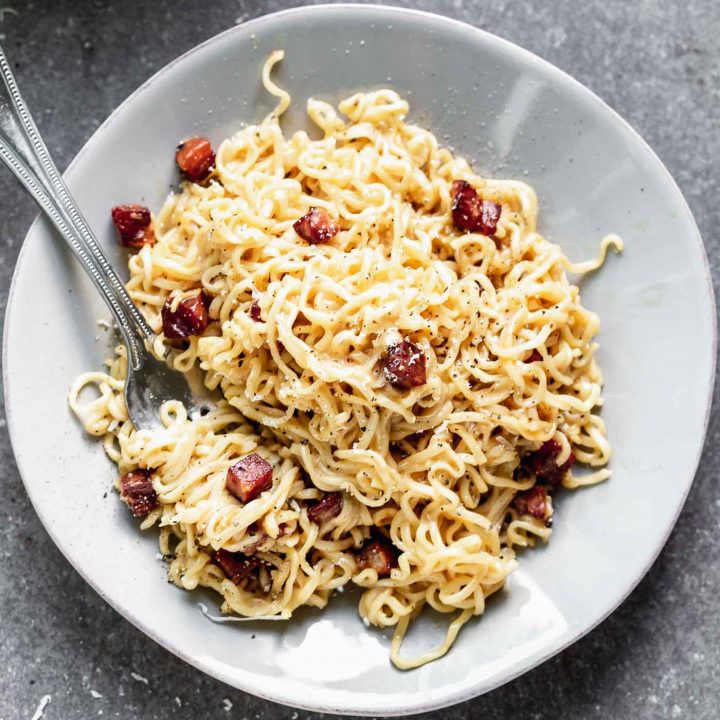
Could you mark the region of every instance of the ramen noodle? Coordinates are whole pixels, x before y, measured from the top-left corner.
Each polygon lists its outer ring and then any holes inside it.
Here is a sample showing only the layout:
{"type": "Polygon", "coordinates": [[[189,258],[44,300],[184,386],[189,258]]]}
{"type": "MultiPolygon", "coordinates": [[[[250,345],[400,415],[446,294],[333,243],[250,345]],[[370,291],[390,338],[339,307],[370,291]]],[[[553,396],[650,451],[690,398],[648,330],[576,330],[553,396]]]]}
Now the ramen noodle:
{"type": "Polygon", "coordinates": [[[575,266],[536,230],[538,209],[535,191],[522,181],[483,178],[427,130],[407,122],[408,103],[391,89],[357,93],[335,107],[311,98],[306,110],[320,137],[300,131],[286,138],[279,122],[291,99],[269,76],[283,52],[275,52],[263,67],[263,86],[279,99],[276,109],[259,124],[243,128],[212,153],[209,142],[196,138],[180,146],[177,160],[188,178],[154,216],[129,213],[118,227],[140,250],[130,257],[128,291],[157,335],[152,349],[181,372],[200,364],[208,387],[221,389],[224,400],[204,415],[190,418],[180,402],[164,403],[160,432],[134,429],[122,398],[128,357],[120,345],[106,372],[85,373],[70,388],[70,404],[88,433],[104,437],[104,448],[119,470],[118,488],[146,529],[157,525],[171,580],[181,588],[209,587],[222,597],[222,612],[246,618],[286,619],[301,605],[325,608],[334,592],[351,583],[363,589],[358,609],[365,624],[394,629],[390,655],[397,668],[413,668],[446,653],[464,622],[483,613],[487,597],[502,587],[517,564],[515,549],[550,539],[553,490],[594,484],[609,477],[610,446],[600,416],[602,380],[595,358],[598,318],[581,305],[579,291],[565,275],[596,270],[610,247],[623,247],[616,235],[602,239],[599,259],[575,266]],[[448,634],[439,647],[413,659],[400,653],[409,622],[427,606],[448,616],[448,634]],[[92,401],[80,396],[88,385],[98,391],[92,401]]]}

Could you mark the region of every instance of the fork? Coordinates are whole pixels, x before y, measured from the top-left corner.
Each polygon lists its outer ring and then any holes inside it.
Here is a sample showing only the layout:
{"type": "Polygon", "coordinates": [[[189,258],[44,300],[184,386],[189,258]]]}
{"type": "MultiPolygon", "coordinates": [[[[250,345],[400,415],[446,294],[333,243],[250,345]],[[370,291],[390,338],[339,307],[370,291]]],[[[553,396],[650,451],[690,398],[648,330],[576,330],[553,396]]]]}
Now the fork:
{"type": "Polygon", "coordinates": [[[129,417],[137,429],[153,430],[162,428],[159,411],[162,404],[169,400],[181,400],[191,418],[205,413],[214,406],[217,397],[204,386],[198,366],[188,373],[175,371],[151,352],[154,334],[101,249],[59,173],[20,94],[4,51],[0,47],[0,70],[3,86],[0,90],[0,158],[41,208],[87,273],[105,301],[120,331],[128,352],[128,371],[124,393],[129,417]]]}

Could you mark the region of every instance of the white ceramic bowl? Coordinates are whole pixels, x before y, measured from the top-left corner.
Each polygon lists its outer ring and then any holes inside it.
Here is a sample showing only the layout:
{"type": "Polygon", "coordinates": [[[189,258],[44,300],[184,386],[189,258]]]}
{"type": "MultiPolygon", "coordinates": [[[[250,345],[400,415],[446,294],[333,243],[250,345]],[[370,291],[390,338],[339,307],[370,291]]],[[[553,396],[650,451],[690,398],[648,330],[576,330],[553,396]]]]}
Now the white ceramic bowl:
{"type": "MultiPolygon", "coordinates": [[[[261,119],[275,103],[260,87],[260,65],[272,49],[284,48],[287,54],[276,78],[294,97],[288,128],[304,125],[304,101],[311,95],[335,100],[357,89],[391,85],[410,99],[413,117],[470,159],[480,172],[529,180],[539,192],[541,230],[577,261],[594,256],[600,236],[613,230],[624,237],[627,250],[582,284],[583,302],[602,317],[600,361],[606,377],[604,416],[614,448],[613,479],[600,487],[563,495],[558,503],[555,529],[550,546],[522,554],[520,567],[482,619],[469,623],[447,657],[412,672],[397,672],[388,661],[388,636],[362,626],[353,597],[337,596],[325,612],[303,611],[287,624],[216,625],[198,612],[198,597],[165,583],[165,569],[157,557],[155,532],[141,534],[113,492],[104,498],[115,473],[98,444],[85,437],[67,408],[66,391],[73,377],[101,365],[110,350],[96,320],[108,316],[94,289],[44,221],[34,223],[18,260],[6,320],[4,367],[8,422],[18,465],[38,515],[65,556],[107,601],[147,634],[200,669],[246,691],[284,703],[322,711],[378,715],[407,714],[440,707],[480,694],[536,665],[580,637],[616,607],[646,572],[671,530],[693,478],[704,438],[714,367],[714,303],[702,243],[686,203],[663,165],[636,133],[594,95],[554,67],[510,43],[460,23],[432,15],[380,7],[328,6],[299,9],[264,17],[217,36],[165,68],[123,103],[86,145],[66,174],[70,186],[113,262],[124,269],[125,257],[114,241],[108,209],[116,203],[140,201],[158,208],[175,178],[173,151],[178,139],[202,132],[216,143],[243,125],[261,119]]],[[[409,650],[434,643],[441,629],[429,620],[412,632],[409,650]]]]}

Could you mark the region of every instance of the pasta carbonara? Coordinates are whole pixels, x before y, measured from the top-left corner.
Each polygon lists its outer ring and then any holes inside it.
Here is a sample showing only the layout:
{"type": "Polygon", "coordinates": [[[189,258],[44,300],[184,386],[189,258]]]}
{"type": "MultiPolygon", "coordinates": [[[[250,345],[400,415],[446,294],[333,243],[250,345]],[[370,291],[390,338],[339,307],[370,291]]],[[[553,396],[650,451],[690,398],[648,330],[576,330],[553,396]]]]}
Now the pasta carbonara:
{"type": "Polygon", "coordinates": [[[363,589],[358,611],[366,624],[394,630],[390,656],[398,668],[413,668],[445,654],[464,623],[483,612],[486,598],[501,588],[516,565],[516,550],[551,535],[553,489],[593,484],[606,479],[611,451],[600,416],[602,378],[594,357],[598,318],[581,305],[578,287],[569,283],[565,272],[587,272],[600,267],[608,247],[622,248],[617,236],[605,237],[598,260],[575,266],[536,230],[538,208],[534,190],[523,182],[482,178],[424,128],[406,122],[409,104],[391,89],[356,94],[334,106],[312,98],[306,109],[321,138],[300,131],[286,138],[278,121],[291,100],[269,77],[282,52],[275,52],[263,67],[263,86],[278,98],[278,106],[262,123],[246,127],[221,144],[205,182],[184,182],[152,220],[153,235],[129,261],[128,291],[158,335],[153,349],[179,371],[200,363],[209,388],[221,388],[224,400],[204,416],[190,419],[180,402],[167,402],[162,409],[163,431],[135,430],[122,397],[128,357],[120,345],[106,372],[85,373],[70,389],[70,404],[88,433],[104,437],[104,449],[126,479],[119,485],[125,500],[153,497],[141,512],[143,530],[157,525],[171,580],[181,588],[209,587],[221,595],[223,612],[250,618],[289,618],[301,604],[324,608],[335,591],[352,582],[363,589]],[[422,657],[406,658],[400,648],[409,623],[426,605],[449,616],[446,641],[422,657]],[[201,333],[177,330],[195,312],[208,315],[201,333]],[[87,385],[98,391],[90,402],[79,397],[87,385]],[[577,474],[574,459],[591,470],[577,474]]]}

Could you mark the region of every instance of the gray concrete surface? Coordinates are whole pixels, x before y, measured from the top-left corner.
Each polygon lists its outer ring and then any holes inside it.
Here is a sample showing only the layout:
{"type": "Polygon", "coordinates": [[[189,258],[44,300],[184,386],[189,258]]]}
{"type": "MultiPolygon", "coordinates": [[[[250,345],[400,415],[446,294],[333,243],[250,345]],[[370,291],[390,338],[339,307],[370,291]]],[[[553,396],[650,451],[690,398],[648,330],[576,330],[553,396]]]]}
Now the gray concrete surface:
{"type": "MultiPolygon", "coordinates": [[[[207,719],[300,720],[314,716],[253,698],[201,674],[153,643],[102,602],[66,562],[40,524],[23,492],[0,410],[0,480],[2,489],[0,542],[0,720],[30,719],[43,695],[53,696],[43,715],[48,720],[74,720],[94,717],[207,719]],[[148,678],[147,684],[133,678],[132,671],[148,678]]],[[[720,417],[715,413],[694,487],[673,535],[655,565],[628,600],[595,631],[549,662],[486,696],[436,714],[432,718],[532,718],[540,720],[692,718],[706,720],[720,719],[720,498],[717,465],[720,458],[720,417]]],[[[716,283],[720,277],[720,6],[716,0],[488,0],[481,2],[426,0],[413,5],[452,16],[510,39],[553,62],[593,89],[632,123],[661,156],[685,193],[705,239],[716,283]]],[[[14,63],[21,87],[60,166],[64,168],[103,119],[141,82],[177,55],[228,26],[292,4],[280,1],[132,0],[109,2],[82,0],[5,0],[0,15],[0,40],[14,63]]],[[[36,209],[4,171],[0,172],[0,309],[4,310],[15,259],[36,209]]]]}

